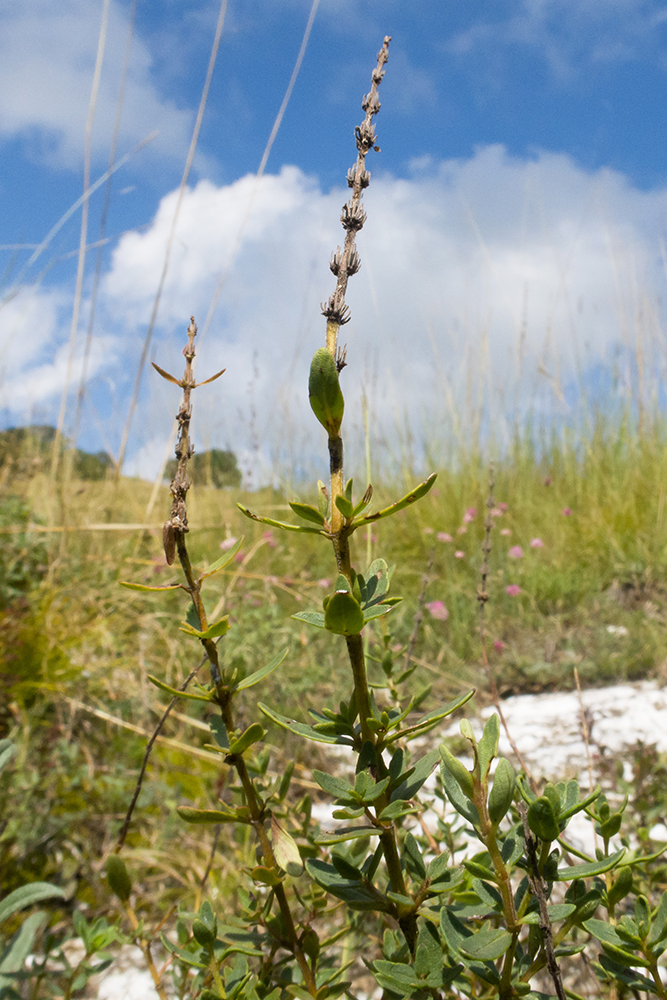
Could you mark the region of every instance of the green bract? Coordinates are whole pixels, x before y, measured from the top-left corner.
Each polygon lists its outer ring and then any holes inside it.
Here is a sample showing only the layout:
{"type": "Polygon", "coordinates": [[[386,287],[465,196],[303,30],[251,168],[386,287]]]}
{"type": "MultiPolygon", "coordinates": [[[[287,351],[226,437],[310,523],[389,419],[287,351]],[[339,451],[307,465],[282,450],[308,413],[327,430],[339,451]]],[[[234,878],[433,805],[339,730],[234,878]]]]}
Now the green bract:
{"type": "Polygon", "coordinates": [[[316,351],[311,363],[308,387],[310,405],[316,417],[326,430],[330,437],[338,437],[344,411],[344,398],[340,388],[339,379],[336,363],[331,353],[325,348],[321,348],[316,351]]]}

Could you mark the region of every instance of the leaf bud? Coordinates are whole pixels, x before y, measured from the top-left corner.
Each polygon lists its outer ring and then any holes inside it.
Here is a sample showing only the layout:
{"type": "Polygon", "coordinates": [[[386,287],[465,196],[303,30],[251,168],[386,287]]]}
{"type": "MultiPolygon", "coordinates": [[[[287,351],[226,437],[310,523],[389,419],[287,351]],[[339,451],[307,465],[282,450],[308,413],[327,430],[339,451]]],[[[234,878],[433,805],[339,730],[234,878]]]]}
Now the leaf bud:
{"type": "Polygon", "coordinates": [[[330,437],[338,437],[344,411],[344,399],[340,386],[338,372],[335,360],[330,352],[325,348],[321,348],[316,351],[311,363],[309,378],[309,398],[311,407],[318,420],[327,431],[330,437]]]}
{"type": "Polygon", "coordinates": [[[470,773],[458,759],[444,745],[440,745],[440,752],[442,764],[457,782],[468,799],[472,801],[474,797],[474,787],[472,777],[470,773]]]}
{"type": "Polygon", "coordinates": [[[532,832],[542,841],[549,843],[557,839],[561,833],[551,800],[545,794],[535,800],[529,807],[527,815],[528,824],[532,832]]]}
{"type": "Polygon", "coordinates": [[[114,894],[123,902],[127,902],[133,887],[124,862],[116,853],[110,855],[105,864],[108,882],[109,886],[114,894]]]}
{"type": "Polygon", "coordinates": [[[632,888],[633,877],[631,868],[628,865],[620,869],[618,876],[611,887],[608,891],[607,896],[609,905],[613,907],[629,894],[632,888]]]}
{"type": "Polygon", "coordinates": [[[196,918],[193,923],[192,930],[195,938],[199,945],[209,950],[213,948],[216,938],[216,933],[210,928],[200,919],[196,918]]]}

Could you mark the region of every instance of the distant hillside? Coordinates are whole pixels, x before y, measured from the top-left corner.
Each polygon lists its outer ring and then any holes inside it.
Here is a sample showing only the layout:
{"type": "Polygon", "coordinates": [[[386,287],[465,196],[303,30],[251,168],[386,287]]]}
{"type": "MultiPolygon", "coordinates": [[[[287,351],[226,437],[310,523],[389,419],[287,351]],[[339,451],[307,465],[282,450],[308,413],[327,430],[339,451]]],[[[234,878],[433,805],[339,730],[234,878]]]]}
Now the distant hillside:
{"type": "MultiPolygon", "coordinates": [[[[199,485],[207,485],[219,488],[241,486],[242,474],[238,467],[236,455],[230,450],[212,449],[201,453],[195,453],[188,466],[188,472],[194,484],[199,485]]],[[[174,459],[167,463],[164,475],[170,480],[174,477],[176,470],[176,460],[174,459]]]]}
{"type": "MultiPolygon", "coordinates": [[[[31,425],[23,427],[13,427],[0,432],[0,469],[10,465],[12,476],[20,476],[28,478],[48,467],[51,460],[56,428],[50,425],[31,425]]],[[[113,468],[113,461],[105,451],[92,453],[76,448],[73,457],[73,473],[76,478],[87,480],[99,480],[104,478],[109,470],[113,468]]],[[[61,455],[70,448],[67,439],[63,438],[61,444],[61,455]]]]}

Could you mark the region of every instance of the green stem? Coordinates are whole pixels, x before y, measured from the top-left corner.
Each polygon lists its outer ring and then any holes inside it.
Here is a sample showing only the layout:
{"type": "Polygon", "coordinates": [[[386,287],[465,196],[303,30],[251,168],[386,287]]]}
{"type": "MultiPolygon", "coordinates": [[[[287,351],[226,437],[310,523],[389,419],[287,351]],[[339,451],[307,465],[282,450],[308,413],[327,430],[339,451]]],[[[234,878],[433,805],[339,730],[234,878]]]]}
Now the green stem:
{"type": "Polygon", "coordinates": [[[357,707],[359,712],[361,735],[362,741],[375,743],[374,733],[369,726],[368,721],[372,716],[369,690],[366,671],[362,636],[359,634],[346,637],[347,648],[354,681],[354,685],[357,707]]]}

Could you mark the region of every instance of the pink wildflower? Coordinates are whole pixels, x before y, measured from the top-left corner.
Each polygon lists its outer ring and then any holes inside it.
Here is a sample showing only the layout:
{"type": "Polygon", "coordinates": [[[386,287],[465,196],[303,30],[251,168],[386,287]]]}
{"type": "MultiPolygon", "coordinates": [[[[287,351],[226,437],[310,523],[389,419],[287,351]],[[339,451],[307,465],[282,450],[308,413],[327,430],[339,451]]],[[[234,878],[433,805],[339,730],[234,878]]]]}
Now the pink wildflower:
{"type": "Polygon", "coordinates": [[[504,648],[504,644],[501,640],[496,640],[493,642],[493,646],[496,651],[499,652],[504,648]]]}
{"type": "Polygon", "coordinates": [[[521,592],[521,588],[516,584],[511,584],[506,587],[506,593],[511,596],[518,596],[521,592]]]}
{"type": "Polygon", "coordinates": [[[503,536],[510,536],[511,534],[511,529],[507,528],[502,528],[500,534],[503,536]]]}
{"type": "Polygon", "coordinates": [[[242,563],[245,558],[245,556],[242,552],[238,552],[234,557],[236,562],[238,563],[242,563]]]}
{"type": "Polygon", "coordinates": [[[517,545],[511,547],[508,552],[508,557],[515,559],[519,559],[523,558],[523,550],[521,546],[517,545]]]}
{"type": "Polygon", "coordinates": [[[433,488],[431,491],[431,495],[434,497],[437,497],[441,495],[441,490],[437,488],[433,488]]]}
{"type": "Polygon", "coordinates": [[[464,552],[460,550],[456,550],[454,554],[455,558],[460,559],[466,558],[465,557],[465,552],[464,552]]]}
{"type": "Polygon", "coordinates": [[[273,532],[270,530],[268,530],[263,533],[263,539],[271,548],[276,547],[277,543],[274,536],[273,532]]]}
{"type": "Polygon", "coordinates": [[[465,525],[461,525],[457,530],[458,535],[459,534],[463,534],[467,533],[468,529],[465,525]]]}
{"type": "Polygon", "coordinates": [[[497,506],[490,509],[490,516],[496,518],[503,516],[503,511],[497,506]]]}
{"type": "Polygon", "coordinates": [[[544,480],[544,485],[548,487],[549,486],[550,486],[552,481],[550,476],[547,476],[544,480]]]}
{"type": "Polygon", "coordinates": [[[431,527],[427,526],[422,529],[423,530],[423,534],[433,534],[435,530],[431,527]]]}
{"type": "Polygon", "coordinates": [[[316,582],[318,586],[325,590],[329,588],[330,584],[330,580],[327,578],[322,578],[316,582]]]}
{"type": "Polygon", "coordinates": [[[449,543],[453,541],[453,537],[449,533],[445,532],[438,532],[437,536],[436,536],[438,540],[445,543],[449,543]]]}
{"type": "Polygon", "coordinates": [[[378,537],[376,534],[372,533],[371,534],[370,536],[372,544],[377,543],[378,539],[378,537]]]}
{"type": "Polygon", "coordinates": [[[544,543],[541,538],[535,538],[531,539],[530,543],[530,547],[534,549],[539,548],[544,548],[544,543]]]}
{"type": "Polygon", "coordinates": [[[425,606],[433,618],[444,621],[448,619],[449,615],[448,610],[442,601],[438,600],[427,603],[425,606]]]}
{"type": "Polygon", "coordinates": [[[224,540],[220,544],[220,548],[222,551],[226,551],[232,548],[236,544],[237,538],[230,536],[224,540]]]}
{"type": "Polygon", "coordinates": [[[477,508],[472,507],[467,508],[463,518],[463,522],[467,524],[472,522],[475,518],[477,514],[477,508]]]}
{"type": "Polygon", "coordinates": [[[508,507],[507,503],[503,502],[499,502],[496,506],[503,514],[507,511],[508,507]]]}
{"type": "Polygon", "coordinates": [[[571,508],[569,507],[565,507],[562,511],[562,515],[565,516],[571,516],[573,512],[571,508]]]}

